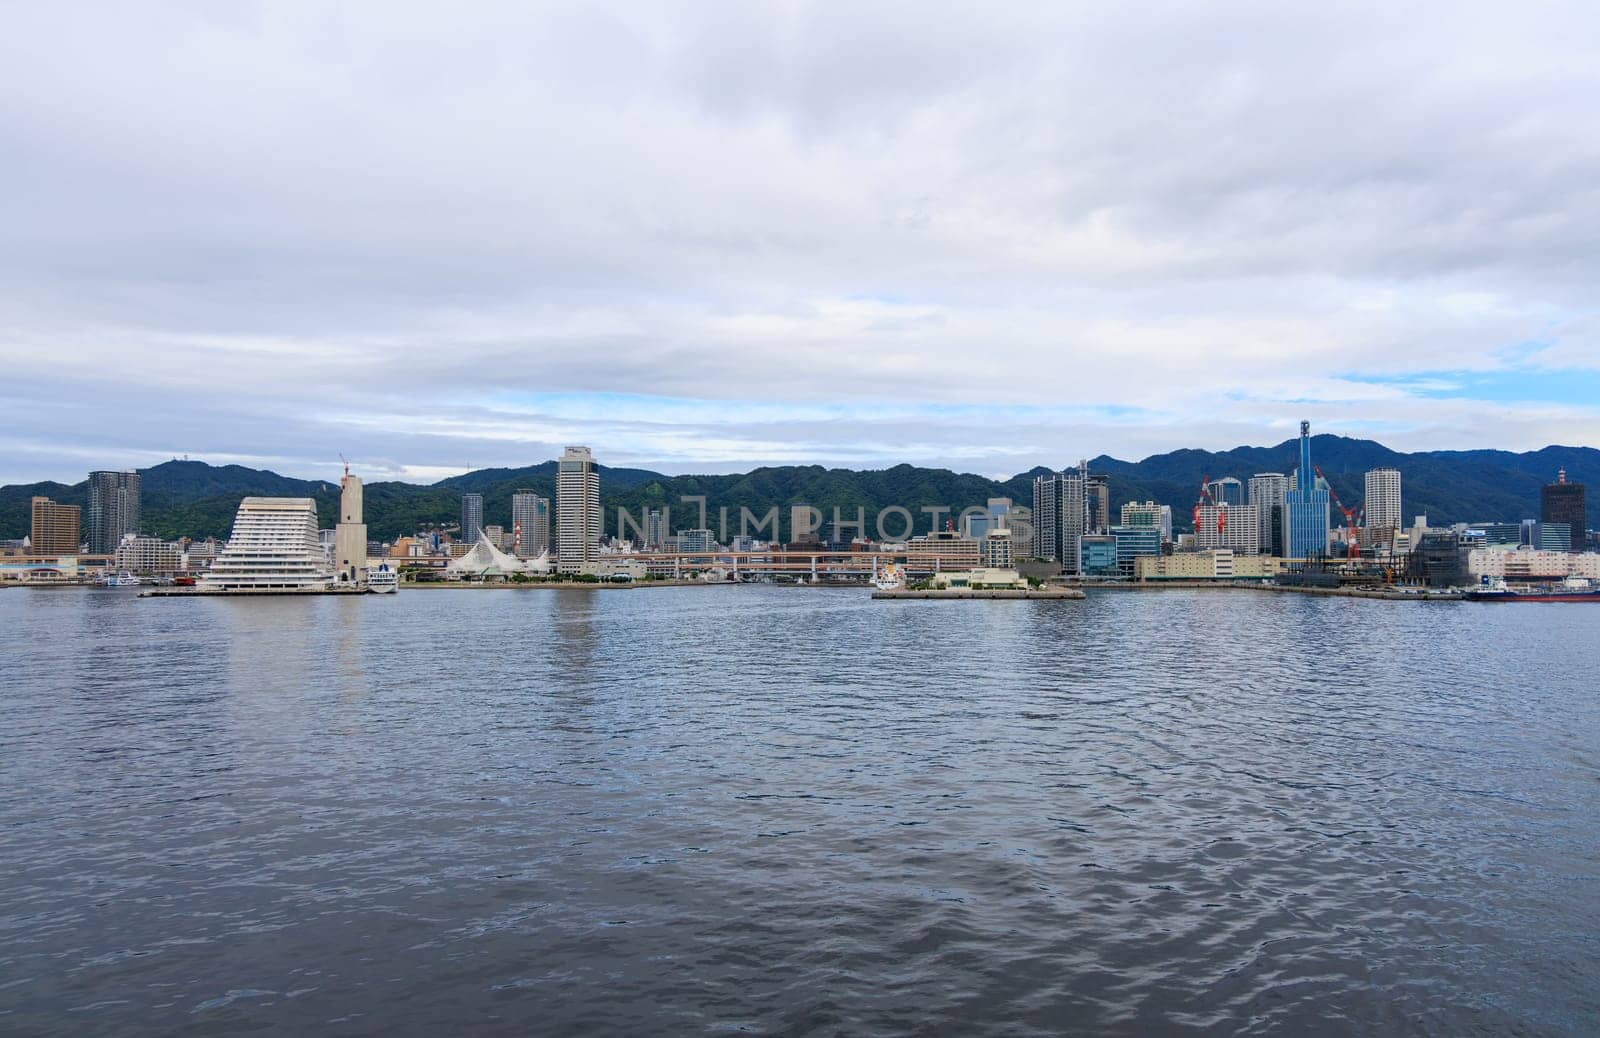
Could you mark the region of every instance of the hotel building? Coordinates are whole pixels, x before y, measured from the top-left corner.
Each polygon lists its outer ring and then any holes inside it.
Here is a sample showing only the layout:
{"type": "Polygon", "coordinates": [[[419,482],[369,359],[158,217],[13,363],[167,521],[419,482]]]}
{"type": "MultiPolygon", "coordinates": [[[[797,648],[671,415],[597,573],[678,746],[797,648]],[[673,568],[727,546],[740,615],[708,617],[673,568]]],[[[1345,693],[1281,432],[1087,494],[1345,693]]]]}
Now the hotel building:
{"type": "Polygon", "coordinates": [[[230,540],[201,581],[204,589],[220,591],[325,591],[334,580],[320,543],[315,502],[309,498],[245,497],[239,506],[230,540]]]}
{"type": "Polygon", "coordinates": [[[31,499],[31,528],[30,541],[32,554],[38,556],[61,555],[76,555],[79,550],[81,532],[80,528],[81,512],[79,506],[59,504],[46,497],[36,496],[31,499]]]}
{"type": "Polygon", "coordinates": [[[602,525],[599,495],[599,481],[590,449],[584,446],[568,446],[559,461],[557,479],[557,536],[558,570],[563,573],[577,573],[597,558],[602,525]]]}

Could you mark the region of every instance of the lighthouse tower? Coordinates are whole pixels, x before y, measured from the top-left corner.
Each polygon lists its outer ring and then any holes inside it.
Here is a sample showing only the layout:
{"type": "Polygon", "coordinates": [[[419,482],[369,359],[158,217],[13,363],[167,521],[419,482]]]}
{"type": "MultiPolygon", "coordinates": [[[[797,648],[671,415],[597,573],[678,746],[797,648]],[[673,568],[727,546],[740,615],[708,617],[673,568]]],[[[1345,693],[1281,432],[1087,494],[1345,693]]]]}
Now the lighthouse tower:
{"type": "Polygon", "coordinates": [[[335,532],[335,548],[337,571],[336,579],[339,585],[365,586],[367,582],[367,529],[363,521],[363,487],[361,479],[350,474],[347,463],[341,482],[341,499],[339,520],[335,532]]]}

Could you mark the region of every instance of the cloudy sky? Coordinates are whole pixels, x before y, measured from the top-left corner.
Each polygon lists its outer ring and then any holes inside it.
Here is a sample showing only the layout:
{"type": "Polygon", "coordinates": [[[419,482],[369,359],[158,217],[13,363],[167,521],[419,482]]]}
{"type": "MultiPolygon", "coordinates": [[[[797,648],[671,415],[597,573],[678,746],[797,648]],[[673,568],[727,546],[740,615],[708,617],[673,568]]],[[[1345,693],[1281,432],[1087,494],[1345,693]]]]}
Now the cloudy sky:
{"type": "Polygon", "coordinates": [[[534,463],[586,442],[602,461],[682,473],[800,462],[879,467],[907,460],[996,475],[1088,456],[1279,442],[1306,416],[1318,430],[1370,436],[1402,449],[1600,443],[1600,16],[1592,4],[1065,4],[627,4],[192,3],[0,3],[0,482],[80,478],[88,468],[147,465],[178,455],[329,476],[343,452],[366,474],[428,480],[473,467],[534,463]]]}

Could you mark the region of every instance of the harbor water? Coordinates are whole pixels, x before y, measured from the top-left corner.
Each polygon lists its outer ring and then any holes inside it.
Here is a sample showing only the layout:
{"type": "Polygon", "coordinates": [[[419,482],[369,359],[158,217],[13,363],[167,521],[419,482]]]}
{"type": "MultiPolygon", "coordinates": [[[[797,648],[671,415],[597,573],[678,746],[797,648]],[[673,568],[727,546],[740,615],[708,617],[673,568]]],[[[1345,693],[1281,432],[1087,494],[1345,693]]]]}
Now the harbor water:
{"type": "Polygon", "coordinates": [[[1084,601],[872,601],[865,590],[691,587],[602,591],[417,591],[361,598],[144,599],[120,589],[0,590],[6,661],[0,671],[0,1034],[870,1034],[1595,1034],[1600,1018],[1600,606],[1392,602],[1219,591],[1093,593],[1084,601]]]}

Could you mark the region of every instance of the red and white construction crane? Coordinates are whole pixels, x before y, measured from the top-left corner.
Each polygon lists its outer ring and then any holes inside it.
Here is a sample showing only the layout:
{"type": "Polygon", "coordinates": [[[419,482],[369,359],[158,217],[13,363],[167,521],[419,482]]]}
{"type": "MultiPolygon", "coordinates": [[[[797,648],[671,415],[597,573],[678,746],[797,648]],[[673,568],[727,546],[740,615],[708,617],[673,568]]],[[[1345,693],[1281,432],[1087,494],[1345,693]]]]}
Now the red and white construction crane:
{"type": "Polygon", "coordinates": [[[1344,516],[1346,525],[1347,557],[1351,559],[1359,559],[1360,553],[1359,536],[1357,532],[1364,510],[1364,504],[1354,509],[1345,507],[1333,487],[1331,481],[1326,478],[1319,466],[1313,466],[1316,476],[1322,478],[1328,487],[1330,499],[1334,505],[1344,516]]]}
{"type": "MultiPolygon", "coordinates": [[[[1201,508],[1208,503],[1214,506],[1219,504],[1209,490],[1210,480],[1208,474],[1203,477],[1198,498],[1193,510],[1192,524],[1197,535],[1199,531],[1201,508]]],[[[1227,519],[1226,507],[1218,507],[1217,526],[1218,542],[1221,543],[1227,519]]]]}

